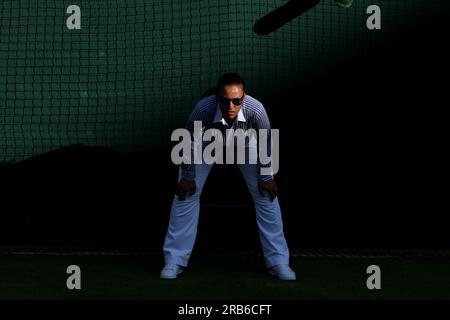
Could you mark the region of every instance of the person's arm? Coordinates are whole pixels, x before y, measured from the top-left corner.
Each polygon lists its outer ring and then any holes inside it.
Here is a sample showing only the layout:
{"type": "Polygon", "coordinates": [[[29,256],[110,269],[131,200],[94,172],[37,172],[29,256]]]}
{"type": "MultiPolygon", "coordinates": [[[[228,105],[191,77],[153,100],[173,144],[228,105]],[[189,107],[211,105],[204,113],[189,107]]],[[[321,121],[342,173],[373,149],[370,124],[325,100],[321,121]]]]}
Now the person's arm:
{"type": "Polygon", "coordinates": [[[194,141],[195,137],[194,136],[194,121],[203,121],[203,116],[198,103],[192,112],[189,117],[185,127],[190,133],[191,137],[191,153],[189,158],[185,156],[185,158],[188,163],[181,163],[181,178],[190,181],[195,181],[195,175],[194,152],[194,146],[195,148],[194,141]]]}
{"type": "Polygon", "coordinates": [[[191,153],[190,157],[184,156],[186,162],[184,162],[180,165],[181,167],[181,178],[177,185],[175,192],[179,199],[180,200],[185,200],[186,196],[195,194],[196,190],[195,177],[194,150],[195,145],[194,144],[194,121],[202,121],[202,114],[200,110],[198,103],[189,117],[187,123],[185,127],[190,133],[191,137],[191,153]]]}
{"type": "Polygon", "coordinates": [[[273,175],[270,169],[272,165],[271,142],[271,127],[269,119],[267,114],[264,108],[261,103],[261,107],[255,114],[255,126],[258,133],[258,153],[257,162],[259,177],[259,181],[268,181],[273,180],[273,175]],[[264,148],[259,146],[265,141],[266,147],[264,148]],[[263,155],[259,152],[263,150],[265,151],[265,155],[263,155]]]}
{"type": "Polygon", "coordinates": [[[272,165],[272,149],[271,145],[272,135],[270,122],[267,114],[263,106],[261,104],[261,108],[255,114],[256,126],[258,133],[258,158],[257,166],[259,175],[258,188],[259,192],[263,197],[267,191],[272,201],[278,196],[278,189],[277,185],[274,180],[273,176],[272,165]],[[265,148],[261,148],[266,153],[263,157],[263,159],[261,159],[260,148],[260,144],[265,141],[265,148]],[[265,130],[262,135],[260,131],[261,129],[265,130]]]}

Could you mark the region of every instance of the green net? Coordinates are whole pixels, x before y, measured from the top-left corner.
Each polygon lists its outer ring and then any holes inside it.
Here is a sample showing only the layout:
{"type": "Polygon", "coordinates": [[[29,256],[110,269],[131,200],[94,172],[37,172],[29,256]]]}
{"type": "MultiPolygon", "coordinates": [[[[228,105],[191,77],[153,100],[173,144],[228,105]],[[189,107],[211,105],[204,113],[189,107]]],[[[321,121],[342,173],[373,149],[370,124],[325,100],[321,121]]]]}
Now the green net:
{"type": "Polygon", "coordinates": [[[252,31],[255,21],[286,2],[278,0],[234,0],[230,1],[208,0],[181,1],[117,0],[1,0],[0,5],[0,162],[17,161],[70,144],[100,145],[112,147],[121,151],[150,150],[168,142],[173,129],[183,125],[195,102],[206,90],[215,84],[221,73],[228,71],[238,71],[246,80],[252,93],[260,99],[273,95],[289,83],[307,81],[309,76],[324,70],[332,64],[365,52],[389,34],[414,23],[418,18],[438,12],[449,5],[447,0],[430,0],[425,3],[419,0],[355,0],[350,8],[342,8],[332,0],[323,0],[317,6],[268,35],[261,36],[252,31]],[[382,8],[382,30],[370,31],[366,29],[366,8],[374,3],[382,8]],[[67,8],[75,3],[81,10],[81,30],[69,30],[66,26],[67,8]]]}

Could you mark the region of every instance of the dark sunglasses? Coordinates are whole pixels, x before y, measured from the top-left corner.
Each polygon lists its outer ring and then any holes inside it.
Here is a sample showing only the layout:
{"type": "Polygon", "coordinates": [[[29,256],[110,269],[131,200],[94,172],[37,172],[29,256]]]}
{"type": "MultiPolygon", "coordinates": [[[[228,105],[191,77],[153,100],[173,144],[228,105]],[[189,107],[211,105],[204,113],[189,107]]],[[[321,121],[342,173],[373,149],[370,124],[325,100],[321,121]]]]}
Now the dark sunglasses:
{"type": "Polygon", "coordinates": [[[236,106],[237,106],[241,105],[243,101],[244,95],[240,98],[234,98],[232,99],[220,96],[219,95],[219,100],[221,104],[225,105],[229,105],[230,101],[236,106]]]}

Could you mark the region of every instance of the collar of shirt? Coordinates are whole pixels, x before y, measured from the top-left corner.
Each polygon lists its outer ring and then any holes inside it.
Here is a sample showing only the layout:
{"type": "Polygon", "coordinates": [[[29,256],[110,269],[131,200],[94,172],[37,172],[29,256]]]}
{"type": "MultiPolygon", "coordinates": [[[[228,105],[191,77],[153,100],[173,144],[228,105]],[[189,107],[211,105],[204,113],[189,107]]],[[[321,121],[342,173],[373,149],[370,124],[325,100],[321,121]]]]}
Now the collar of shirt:
{"type": "MultiPolygon", "coordinates": [[[[216,111],[213,122],[215,123],[220,122],[224,125],[227,126],[229,126],[223,117],[219,104],[217,104],[216,111]]],[[[244,103],[244,101],[238,113],[237,120],[238,121],[242,122],[246,122],[243,111],[244,103]]],[[[236,122],[235,120],[234,124],[236,122]]]]}

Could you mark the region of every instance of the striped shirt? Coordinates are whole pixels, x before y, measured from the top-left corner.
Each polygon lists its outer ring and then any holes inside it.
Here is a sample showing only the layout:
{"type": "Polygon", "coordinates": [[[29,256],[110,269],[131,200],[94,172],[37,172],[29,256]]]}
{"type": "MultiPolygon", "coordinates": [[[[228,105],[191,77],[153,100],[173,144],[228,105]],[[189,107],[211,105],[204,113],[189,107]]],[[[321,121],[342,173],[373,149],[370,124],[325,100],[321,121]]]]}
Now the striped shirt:
{"type": "MultiPolygon", "coordinates": [[[[242,129],[245,131],[249,129],[254,129],[257,131],[260,129],[267,129],[268,134],[267,155],[271,156],[271,145],[270,122],[262,103],[249,95],[245,94],[241,108],[231,128],[236,129],[242,129]]],[[[196,105],[188,120],[186,127],[191,133],[192,137],[194,130],[194,121],[202,121],[203,132],[211,128],[218,129],[223,132],[230,128],[223,119],[222,114],[215,95],[210,95],[200,100],[196,105]]],[[[182,178],[189,180],[195,180],[195,164],[181,164],[182,178]]],[[[259,155],[257,160],[258,169],[258,173],[261,166],[266,167],[271,167],[271,161],[264,165],[259,162],[259,155]]],[[[270,175],[262,175],[260,172],[260,180],[267,181],[274,178],[270,175]]]]}

